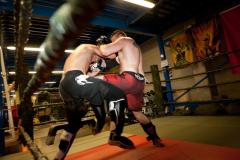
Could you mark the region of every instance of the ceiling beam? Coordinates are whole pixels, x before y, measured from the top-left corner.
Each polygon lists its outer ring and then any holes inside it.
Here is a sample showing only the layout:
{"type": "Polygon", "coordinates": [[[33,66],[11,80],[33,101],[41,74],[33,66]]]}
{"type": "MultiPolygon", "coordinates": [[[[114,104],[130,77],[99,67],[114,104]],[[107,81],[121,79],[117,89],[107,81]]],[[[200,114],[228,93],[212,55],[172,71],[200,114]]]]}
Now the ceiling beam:
{"type": "Polygon", "coordinates": [[[91,24],[101,26],[115,28],[121,29],[129,32],[145,35],[150,36],[154,36],[157,34],[149,30],[143,29],[145,28],[132,27],[128,25],[127,21],[120,20],[106,17],[98,16],[94,18],[91,22],[91,24]]]}
{"type": "MultiPolygon", "coordinates": [[[[155,7],[151,9],[142,7],[139,7],[135,9],[133,14],[129,16],[127,20],[128,24],[128,26],[132,25],[140,19],[145,15],[146,15],[146,13],[155,10],[153,9],[160,5],[162,5],[163,1],[164,0],[159,0],[155,5],[155,7]]],[[[156,34],[158,34],[157,32],[156,34]]]]}
{"type": "MultiPolygon", "coordinates": [[[[101,16],[98,16],[91,21],[90,20],[90,24],[98,26],[108,27],[121,29],[129,32],[136,33],[149,36],[154,36],[157,34],[152,31],[142,28],[134,27],[129,26],[129,24],[127,21],[109,17],[100,15],[101,16]]],[[[42,17],[48,18],[52,16],[55,11],[55,9],[47,7],[36,5],[33,4],[33,10],[32,12],[33,16],[42,17]]],[[[3,5],[2,5],[0,9],[2,10],[13,11],[13,5],[8,1],[3,5]]],[[[141,17],[134,17],[133,21],[137,19],[141,17]]],[[[1,1],[0,5],[2,3],[1,1]]]]}
{"type": "Polygon", "coordinates": [[[128,25],[132,25],[133,24],[145,15],[150,9],[142,7],[138,7],[140,8],[136,9],[132,15],[130,15],[127,21],[128,21],[128,25]]]}

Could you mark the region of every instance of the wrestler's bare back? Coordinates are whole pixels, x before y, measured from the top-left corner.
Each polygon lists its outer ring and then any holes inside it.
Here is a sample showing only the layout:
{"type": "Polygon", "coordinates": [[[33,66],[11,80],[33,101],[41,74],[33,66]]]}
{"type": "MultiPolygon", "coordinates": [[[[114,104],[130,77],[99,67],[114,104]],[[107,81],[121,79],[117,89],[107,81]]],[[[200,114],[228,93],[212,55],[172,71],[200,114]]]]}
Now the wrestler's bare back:
{"type": "Polygon", "coordinates": [[[79,46],[67,57],[67,58],[65,62],[63,70],[64,70],[64,74],[65,73],[72,70],[79,70],[83,72],[85,74],[87,74],[88,69],[91,62],[99,56],[101,55],[101,53],[98,47],[94,45],[88,44],[84,44],[79,46]]]}
{"type": "Polygon", "coordinates": [[[125,37],[125,44],[123,48],[118,52],[118,58],[121,65],[120,66],[120,72],[127,71],[132,71],[134,72],[144,74],[142,73],[142,69],[140,69],[140,67],[142,64],[142,55],[138,45],[137,45],[133,39],[126,39],[125,37]]]}

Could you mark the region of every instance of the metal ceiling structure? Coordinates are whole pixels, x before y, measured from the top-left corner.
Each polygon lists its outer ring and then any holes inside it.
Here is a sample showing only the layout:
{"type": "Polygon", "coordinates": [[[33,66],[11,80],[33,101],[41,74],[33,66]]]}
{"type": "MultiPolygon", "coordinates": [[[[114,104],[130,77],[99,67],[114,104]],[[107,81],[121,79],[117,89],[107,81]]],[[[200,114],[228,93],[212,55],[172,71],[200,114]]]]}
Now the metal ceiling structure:
{"type": "MultiPolygon", "coordinates": [[[[79,36],[75,40],[69,47],[71,49],[82,43],[90,43],[94,44],[96,39],[101,35],[110,35],[111,32],[117,28],[125,30],[129,36],[134,38],[138,44],[142,44],[153,36],[159,35],[169,28],[176,24],[191,18],[196,18],[201,20],[202,17],[207,17],[207,15],[213,15],[223,10],[240,3],[240,0],[200,0],[196,1],[190,0],[150,0],[157,5],[152,9],[148,9],[120,0],[109,0],[104,10],[94,19],[90,23],[88,28],[79,36]]],[[[48,32],[49,23],[48,22],[49,18],[59,6],[65,2],[64,0],[33,0],[33,16],[31,22],[29,40],[27,46],[35,47],[39,47],[44,40],[48,32]]],[[[13,0],[0,0],[1,31],[4,41],[5,46],[14,46],[14,30],[13,7],[13,0]]],[[[5,58],[8,71],[15,70],[14,57],[14,51],[5,50],[5,58]]],[[[24,57],[24,62],[32,69],[35,63],[38,53],[39,52],[25,52],[24,57]]],[[[56,66],[56,70],[61,70],[64,60],[64,59],[56,66]]]]}

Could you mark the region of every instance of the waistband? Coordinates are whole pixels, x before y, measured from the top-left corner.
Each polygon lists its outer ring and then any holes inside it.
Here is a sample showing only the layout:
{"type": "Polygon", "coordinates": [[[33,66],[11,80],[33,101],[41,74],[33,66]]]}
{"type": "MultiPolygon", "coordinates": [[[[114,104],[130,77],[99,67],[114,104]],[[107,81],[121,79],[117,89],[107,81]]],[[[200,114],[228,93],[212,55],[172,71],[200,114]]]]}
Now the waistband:
{"type": "Polygon", "coordinates": [[[142,74],[131,71],[123,71],[121,74],[127,73],[131,75],[135,78],[140,81],[144,81],[145,79],[143,75],[142,74]]]}
{"type": "Polygon", "coordinates": [[[80,70],[72,70],[70,71],[66,71],[68,72],[64,73],[64,77],[67,76],[71,75],[74,76],[85,74],[80,70]]]}
{"type": "Polygon", "coordinates": [[[120,74],[125,73],[127,73],[134,76],[136,74],[140,75],[144,77],[142,74],[131,71],[124,71],[120,74]]]}

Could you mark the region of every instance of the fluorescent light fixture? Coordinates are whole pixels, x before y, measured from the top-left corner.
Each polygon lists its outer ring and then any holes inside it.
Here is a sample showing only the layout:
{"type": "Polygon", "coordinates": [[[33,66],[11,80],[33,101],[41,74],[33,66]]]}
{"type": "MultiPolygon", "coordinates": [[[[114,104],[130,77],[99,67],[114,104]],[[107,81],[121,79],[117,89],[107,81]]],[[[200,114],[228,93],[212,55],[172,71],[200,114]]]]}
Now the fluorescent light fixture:
{"type": "Polygon", "coordinates": [[[32,74],[36,74],[36,71],[30,71],[27,73],[32,74]]]}
{"type": "Polygon", "coordinates": [[[10,71],[9,74],[11,75],[15,75],[15,72],[14,71],[10,71]]]}
{"type": "Polygon", "coordinates": [[[75,50],[65,50],[65,53],[71,53],[75,50]]]}
{"type": "Polygon", "coordinates": [[[44,50],[40,48],[26,47],[25,46],[24,51],[30,51],[37,52],[42,51],[44,50]]]}
{"type": "MultiPolygon", "coordinates": [[[[52,74],[63,74],[63,71],[52,71],[52,74]]],[[[11,75],[15,75],[17,73],[15,71],[14,71],[7,72],[11,75]]],[[[30,71],[27,73],[32,74],[36,74],[36,71],[30,71]]]]}
{"type": "Polygon", "coordinates": [[[132,3],[138,5],[148,8],[152,8],[156,5],[154,3],[144,0],[122,0],[124,1],[132,3]]]}
{"type": "MultiPolygon", "coordinates": [[[[29,47],[25,47],[24,50],[25,51],[29,51],[38,52],[43,50],[40,48],[29,47]]],[[[14,46],[8,46],[7,49],[10,50],[16,50],[16,47],[14,46]]]]}
{"type": "Polygon", "coordinates": [[[16,47],[12,46],[8,46],[7,49],[10,50],[16,50],[16,47]]]}
{"type": "Polygon", "coordinates": [[[63,74],[63,71],[52,71],[52,74],[63,74]]]}
{"type": "Polygon", "coordinates": [[[45,84],[55,84],[57,82],[52,81],[49,81],[45,82],[45,84]]]}
{"type": "MultiPolygon", "coordinates": [[[[37,52],[43,51],[43,48],[38,48],[30,47],[26,47],[25,46],[24,51],[28,51],[37,52]]],[[[14,46],[8,46],[7,49],[10,50],[16,50],[16,47],[14,46]]],[[[72,50],[65,50],[66,53],[71,53],[74,51],[72,50]]]]}

